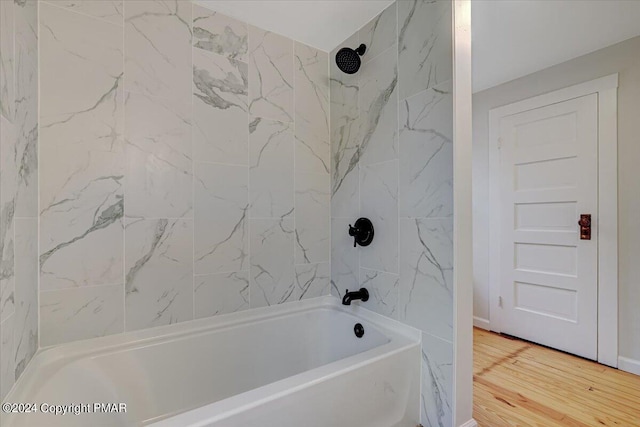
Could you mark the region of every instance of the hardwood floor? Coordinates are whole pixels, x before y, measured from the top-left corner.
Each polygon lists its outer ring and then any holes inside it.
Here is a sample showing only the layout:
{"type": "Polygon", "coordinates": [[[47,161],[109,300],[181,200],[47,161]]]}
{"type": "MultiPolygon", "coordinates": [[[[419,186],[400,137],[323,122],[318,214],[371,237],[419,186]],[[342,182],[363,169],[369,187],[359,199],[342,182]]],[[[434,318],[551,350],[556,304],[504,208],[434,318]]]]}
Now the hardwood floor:
{"type": "Polygon", "coordinates": [[[640,377],[557,351],[516,339],[512,339],[479,329],[474,329],[474,417],[480,427],[527,426],[552,427],[617,426],[631,427],[640,425],[640,377]]]}

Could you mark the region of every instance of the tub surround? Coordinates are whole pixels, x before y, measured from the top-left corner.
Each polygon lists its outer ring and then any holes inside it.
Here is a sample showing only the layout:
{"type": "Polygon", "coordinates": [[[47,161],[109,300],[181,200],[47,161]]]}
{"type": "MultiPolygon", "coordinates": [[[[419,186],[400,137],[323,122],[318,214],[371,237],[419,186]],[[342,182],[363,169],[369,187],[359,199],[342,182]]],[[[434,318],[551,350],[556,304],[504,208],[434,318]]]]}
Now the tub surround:
{"type": "Polygon", "coordinates": [[[451,20],[451,1],[397,1],[339,46],[330,54],[331,141],[332,293],[342,298],[346,289],[353,290],[365,286],[371,294],[369,301],[355,303],[418,328],[423,331],[422,368],[422,425],[452,426],[453,343],[453,114],[451,20]],[[341,72],[332,60],[341,47],[357,47],[361,42],[368,46],[360,70],[351,76],[341,72]],[[347,233],[349,224],[361,216],[371,218],[375,228],[375,238],[370,246],[356,249],[347,233]]]}
{"type": "Polygon", "coordinates": [[[2,400],[30,362],[38,347],[38,183],[38,36],[37,31],[38,9],[36,1],[0,1],[0,400],[2,400]]]}
{"type": "Polygon", "coordinates": [[[41,155],[40,226],[40,286],[41,346],[49,345],[163,325],[330,293],[330,219],[328,54],[186,1],[140,1],[62,2],[53,0],[40,2],[41,66],[41,155]]]}

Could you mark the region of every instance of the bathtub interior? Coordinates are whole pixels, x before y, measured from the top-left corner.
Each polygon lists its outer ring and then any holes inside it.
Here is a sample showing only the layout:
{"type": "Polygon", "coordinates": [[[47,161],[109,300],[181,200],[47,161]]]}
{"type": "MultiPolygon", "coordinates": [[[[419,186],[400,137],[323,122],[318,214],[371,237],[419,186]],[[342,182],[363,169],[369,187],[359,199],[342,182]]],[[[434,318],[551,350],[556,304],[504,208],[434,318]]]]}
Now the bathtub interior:
{"type": "MultiPolygon", "coordinates": [[[[236,314],[207,319],[197,331],[190,331],[182,325],[164,328],[162,333],[139,340],[136,333],[68,345],[47,350],[39,354],[25,374],[24,381],[9,396],[12,401],[45,402],[52,404],[67,404],[71,402],[127,402],[127,413],[105,418],[105,425],[145,424],[209,404],[222,401],[279,381],[372,351],[378,351],[393,342],[406,344],[412,341],[379,323],[365,320],[341,309],[334,297],[316,298],[318,306],[313,308],[312,301],[302,304],[308,308],[297,309],[294,303],[262,310],[262,313],[281,312],[277,315],[256,316],[249,321],[236,314]],[[357,339],[353,329],[357,322],[365,326],[365,336],[357,339]],[[185,329],[175,334],[174,329],[185,329]]],[[[65,417],[66,426],[81,425],[85,417],[65,417]]],[[[20,425],[26,418],[14,418],[9,425],[20,425]]],[[[99,418],[92,418],[92,423],[101,424],[99,418]]]]}

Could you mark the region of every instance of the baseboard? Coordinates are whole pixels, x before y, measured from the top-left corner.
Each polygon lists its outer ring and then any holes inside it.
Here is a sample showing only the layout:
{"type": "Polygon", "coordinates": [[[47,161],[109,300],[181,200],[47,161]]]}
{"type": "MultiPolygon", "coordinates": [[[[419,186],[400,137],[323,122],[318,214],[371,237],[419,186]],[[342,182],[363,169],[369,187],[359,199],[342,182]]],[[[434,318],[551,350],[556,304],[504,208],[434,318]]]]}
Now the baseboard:
{"type": "Polygon", "coordinates": [[[474,327],[475,327],[486,330],[490,330],[490,323],[488,319],[485,319],[480,317],[474,316],[473,319],[473,323],[474,327]]]}
{"type": "Polygon", "coordinates": [[[640,360],[636,360],[620,356],[618,358],[618,369],[631,373],[638,375],[640,375],[640,360]]]}
{"type": "Polygon", "coordinates": [[[472,419],[460,425],[460,427],[478,427],[477,423],[472,417],[472,419]]]}

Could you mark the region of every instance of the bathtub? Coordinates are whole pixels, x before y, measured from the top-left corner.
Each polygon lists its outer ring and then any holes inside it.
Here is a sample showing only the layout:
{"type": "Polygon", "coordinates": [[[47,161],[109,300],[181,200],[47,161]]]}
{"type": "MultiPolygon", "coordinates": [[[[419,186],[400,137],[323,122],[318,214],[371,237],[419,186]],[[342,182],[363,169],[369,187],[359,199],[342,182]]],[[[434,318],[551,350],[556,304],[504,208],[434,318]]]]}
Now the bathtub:
{"type": "Polygon", "coordinates": [[[33,404],[39,411],[26,414],[4,414],[3,426],[56,427],[119,426],[190,427],[256,426],[265,427],[416,427],[419,423],[421,336],[418,331],[357,306],[344,307],[334,297],[323,297],[185,323],[56,346],[38,352],[4,402],[33,404]],[[359,339],[353,331],[358,322],[364,327],[364,335],[359,339]],[[66,410],[80,413],[50,414],[66,410]],[[115,404],[95,407],[94,403],[115,404]]]}

